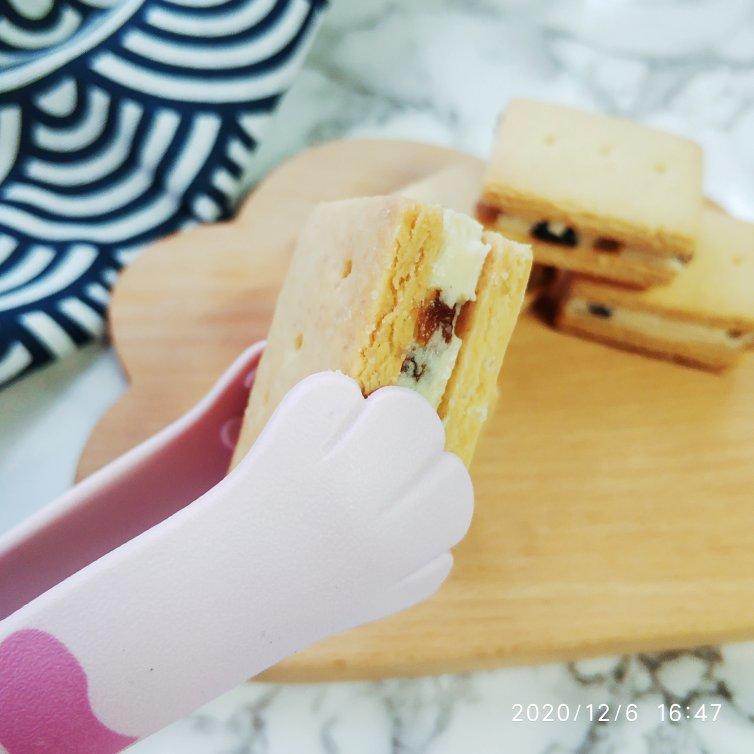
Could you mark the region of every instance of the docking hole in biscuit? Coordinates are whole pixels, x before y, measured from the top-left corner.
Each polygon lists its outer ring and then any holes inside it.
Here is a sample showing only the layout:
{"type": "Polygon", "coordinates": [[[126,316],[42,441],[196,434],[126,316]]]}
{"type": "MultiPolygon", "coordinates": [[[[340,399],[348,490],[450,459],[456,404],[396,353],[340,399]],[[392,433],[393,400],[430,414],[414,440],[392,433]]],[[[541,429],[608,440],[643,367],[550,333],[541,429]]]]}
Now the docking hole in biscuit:
{"type": "Polygon", "coordinates": [[[296,351],[300,350],[303,344],[303,334],[299,333],[295,336],[294,343],[294,347],[296,351]]]}
{"type": "Polygon", "coordinates": [[[341,278],[344,279],[348,277],[351,273],[352,269],[352,261],[350,258],[345,260],[341,272],[341,278]]]}

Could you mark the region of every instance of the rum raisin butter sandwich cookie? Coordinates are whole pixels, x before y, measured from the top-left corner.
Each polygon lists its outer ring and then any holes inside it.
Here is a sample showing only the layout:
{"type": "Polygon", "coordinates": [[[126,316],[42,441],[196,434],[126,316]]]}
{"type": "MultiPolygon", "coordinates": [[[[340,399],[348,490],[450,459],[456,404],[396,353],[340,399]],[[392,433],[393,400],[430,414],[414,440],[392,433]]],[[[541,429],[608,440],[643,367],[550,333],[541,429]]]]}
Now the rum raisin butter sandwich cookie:
{"type": "Polygon", "coordinates": [[[532,242],[536,262],[640,287],[669,282],[692,258],[697,236],[702,200],[702,149],[691,141],[625,120],[582,112],[557,105],[516,99],[509,105],[500,124],[477,210],[477,218],[487,226],[517,240],[532,242]]]}
{"type": "Polygon", "coordinates": [[[233,463],[247,451],[286,392],[306,375],[325,370],[337,370],[356,379],[365,396],[386,385],[400,385],[418,391],[435,407],[446,428],[446,447],[469,464],[482,426],[495,400],[497,376],[522,303],[531,264],[531,249],[487,231],[466,215],[399,196],[343,200],[318,205],[303,227],[275,311],[266,346],[250,396],[233,463]]]}
{"type": "Polygon", "coordinates": [[[754,346],[754,225],[734,219],[719,210],[707,207],[702,211],[701,232],[694,260],[669,285],[640,291],[629,289],[575,276],[558,308],[557,324],[563,329],[643,352],[716,369],[730,365],[748,348],[754,346]]]}

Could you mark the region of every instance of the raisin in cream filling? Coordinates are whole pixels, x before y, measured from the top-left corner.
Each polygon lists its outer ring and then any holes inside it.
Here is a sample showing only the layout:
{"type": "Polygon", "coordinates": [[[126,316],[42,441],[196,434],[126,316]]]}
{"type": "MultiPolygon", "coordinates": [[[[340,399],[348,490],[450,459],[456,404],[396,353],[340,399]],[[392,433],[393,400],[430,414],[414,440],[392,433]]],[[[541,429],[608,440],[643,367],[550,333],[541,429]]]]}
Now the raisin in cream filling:
{"type": "Polygon", "coordinates": [[[532,223],[531,220],[503,213],[496,217],[493,224],[495,229],[505,235],[507,233],[520,238],[524,237],[568,249],[591,250],[657,268],[665,269],[676,272],[684,268],[685,264],[682,259],[672,256],[662,256],[631,246],[625,245],[614,239],[575,230],[563,223],[543,221],[532,223]]]}
{"type": "Polygon", "coordinates": [[[568,302],[567,307],[570,314],[595,319],[609,320],[616,328],[649,337],[659,337],[666,341],[687,343],[691,341],[707,345],[722,346],[738,350],[754,346],[754,332],[746,332],[674,319],[650,312],[631,310],[576,298],[568,302]]]}
{"type": "Polygon", "coordinates": [[[441,248],[431,270],[429,285],[432,291],[418,313],[415,337],[405,356],[397,384],[415,390],[425,397],[436,409],[439,405],[455,365],[462,342],[455,331],[461,308],[466,302],[475,300],[477,286],[482,267],[491,246],[482,240],[483,227],[470,217],[446,208],[443,212],[443,238],[441,248]]]}

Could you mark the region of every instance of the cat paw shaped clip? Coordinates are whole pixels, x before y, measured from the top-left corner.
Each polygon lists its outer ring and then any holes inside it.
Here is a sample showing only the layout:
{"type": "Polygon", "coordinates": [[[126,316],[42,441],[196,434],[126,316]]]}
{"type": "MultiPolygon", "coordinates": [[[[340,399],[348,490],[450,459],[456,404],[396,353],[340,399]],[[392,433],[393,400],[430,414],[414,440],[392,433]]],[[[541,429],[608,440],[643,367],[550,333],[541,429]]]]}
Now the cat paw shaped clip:
{"type": "Polygon", "coordinates": [[[243,413],[262,343],[244,352],[203,400],[179,420],[84,481],[0,541],[0,748],[12,754],[118,751],[300,649],[327,636],[401,610],[429,597],[442,583],[453,565],[450,550],[464,535],[471,520],[473,493],[468,473],[459,458],[444,451],[444,428],[429,403],[405,388],[383,388],[365,399],[353,379],[326,371],[304,379],[287,394],[245,458],[225,477],[233,447],[230,430],[243,413]]]}

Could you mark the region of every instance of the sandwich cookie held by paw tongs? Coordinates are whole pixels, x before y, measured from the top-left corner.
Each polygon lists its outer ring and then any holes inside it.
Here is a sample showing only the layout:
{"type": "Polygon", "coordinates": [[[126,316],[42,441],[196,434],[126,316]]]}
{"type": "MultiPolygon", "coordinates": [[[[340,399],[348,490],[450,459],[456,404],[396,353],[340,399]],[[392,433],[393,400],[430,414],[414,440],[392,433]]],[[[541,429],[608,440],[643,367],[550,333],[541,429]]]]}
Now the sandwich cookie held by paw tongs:
{"type": "Polygon", "coordinates": [[[445,449],[443,425],[431,405],[413,391],[389,386],[365,398],[355,380],[334,372],[320,372],[290,386],[245,456],[227,477],[234,437],[264,344],[255,345],[242,354],[205,398],[183,417],[85,480],[0,541],[0,750],[13,754],[115,753],[301,648],[327,636],[409,607],[434,593],[453,565],[450,550],[463,536],[471,519],[473,492],[464,464],[445,449]]]}
{"type": "Polygon", "coordinates": [[[470,465],[481,430],[496,400],[498,375],[521,307],[532,263],[531,248],[486,230],[467,214],[417,199],[394,195],[329,202],[317,206],[302,229],[278,302],[234,457],[237,463],[287,390],[307,375],[324,370],[337,370],[355,379],[365,396],[384,386],[399,385],[422,394],[441,417],[446,436],[446,448],[470,465]]]}

